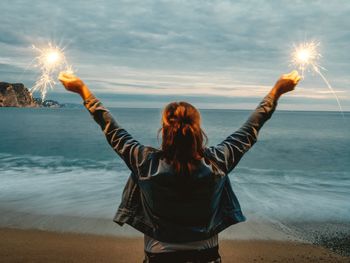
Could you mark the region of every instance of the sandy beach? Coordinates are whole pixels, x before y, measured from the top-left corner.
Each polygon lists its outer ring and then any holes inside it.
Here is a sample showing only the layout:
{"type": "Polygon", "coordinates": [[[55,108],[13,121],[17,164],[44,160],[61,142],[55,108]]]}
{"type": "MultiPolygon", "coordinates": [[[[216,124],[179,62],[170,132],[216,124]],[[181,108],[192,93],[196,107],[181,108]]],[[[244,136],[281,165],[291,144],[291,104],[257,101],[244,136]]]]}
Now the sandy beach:
{"type": "MultiPolygon", "coordinates": [[[[30,229],[0,228],[0,262],[122,262],[142,262],[143,258],[143,238],[133,238],[63,232],[46,231],[30,229]]],[[[221,240],[220,245],[220,252],[224,263],[235,262],[350,262],[350,257],[344,257],[334,253],[327,249],[305,243],[282,241],[244,240],[221,240]]]]}

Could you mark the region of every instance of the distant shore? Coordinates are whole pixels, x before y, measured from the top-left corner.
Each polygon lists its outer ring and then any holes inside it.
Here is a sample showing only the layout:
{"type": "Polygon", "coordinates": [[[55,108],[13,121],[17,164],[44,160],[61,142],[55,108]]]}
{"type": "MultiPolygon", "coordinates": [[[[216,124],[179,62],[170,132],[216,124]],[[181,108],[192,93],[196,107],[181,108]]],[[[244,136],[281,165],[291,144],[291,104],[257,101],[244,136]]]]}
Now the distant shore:
{"type": "MultiPolygon", "coordinates": [[[[142,262],[144,254],[143,249],[143,238],[138,238],[115,237],[99,235],[56,232],[38,230],[6,228],[0,228],[0,262],[86,262],[142,262]]],[[[334,253],[324,248],[304,243],[283,241],[243,240],[220,240],[220,253],[224,263],[235,262],[329,262],[349,262],[350,257],[344,257],[334,253]]]]}

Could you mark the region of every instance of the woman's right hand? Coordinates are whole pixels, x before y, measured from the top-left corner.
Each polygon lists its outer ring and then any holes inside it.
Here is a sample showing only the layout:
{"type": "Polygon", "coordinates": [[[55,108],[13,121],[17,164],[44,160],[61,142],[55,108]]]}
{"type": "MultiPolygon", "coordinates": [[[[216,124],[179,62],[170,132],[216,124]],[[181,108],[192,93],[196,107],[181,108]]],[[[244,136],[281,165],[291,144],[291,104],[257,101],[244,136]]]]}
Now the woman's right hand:
{"type": "Polygon", "coordinates": [[[278,98],[285,93],[292,91],[298,83],[300,81],[301,77],[296,70],[293,70],[293,71],[287,74],[283,74],[276,83],[271,92],[276,98],[278,98]]]}

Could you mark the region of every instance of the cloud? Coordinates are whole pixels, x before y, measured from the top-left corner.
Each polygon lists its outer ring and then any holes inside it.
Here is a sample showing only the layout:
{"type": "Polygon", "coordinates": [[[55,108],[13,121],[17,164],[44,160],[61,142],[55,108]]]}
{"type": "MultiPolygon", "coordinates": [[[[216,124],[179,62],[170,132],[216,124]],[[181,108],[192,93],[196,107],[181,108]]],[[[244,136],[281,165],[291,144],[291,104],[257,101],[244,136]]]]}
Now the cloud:
{"type": "MultiPolygon", "coordinates": [[[[136,1],[70,1],[66,0],[48,1],[33,0],[29,2],[14,0],[0,2],[2,13],[0,20],[0,63],[19,68],[19,74],[24,65],[28,63],[33,55],[28,49],[31,44],[44,45],[50,40],[67,46],[68,57],[81,76],[104,89],[104,92],[129,93],[175,94],[183,92],[187,94],[205,93],[209,96],[215,94],[235,96],[262,96],[274,82],[280,74],[291,69],[288,65],[289,55],[293,43],[309,39],[321,40],[323,57],[322,63],[326,67],[336,89],[343,92],[337,94],[349,101],[350,93],[348,74],[350,70],[348,48],[350,40],[348,28],[350,21],[350,4],[345,1],[333,1],[329,3],[322,1],[210,1],[198,0],[158,1],[152,0],[136,1]]],[[[294,96],[312,98],[310,89],[322,84],[312,75],[305,82],[305,93],[294,96]]],[[[329,99],[330,106],[333,102],[332,94],[320,93],[313,98],[329,99]]],[[[0,68],[0,79],[6,79],[7,73],[0,68]]]]}

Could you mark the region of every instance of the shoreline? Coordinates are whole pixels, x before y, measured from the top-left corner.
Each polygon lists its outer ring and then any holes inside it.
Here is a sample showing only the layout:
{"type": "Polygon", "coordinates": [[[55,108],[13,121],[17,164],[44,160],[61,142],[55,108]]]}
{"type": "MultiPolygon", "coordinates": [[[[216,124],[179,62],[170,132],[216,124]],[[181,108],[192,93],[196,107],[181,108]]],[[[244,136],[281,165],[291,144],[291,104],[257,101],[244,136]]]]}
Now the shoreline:
{"type": "MultiPolygon", "coordinates": [[[[117,262],[142,262],[143,258],[143,238],[139,237],[119,237],[103,235],[66,232],[59,232],[43,230],[29,229],[8,228],[0,227],[0,260],[3,262],[117,262]]],[[[350,262],[350,257],[342,256],[322,247],[300,242],[269,240],[224,240],[220,239],[220,253],[224,263],[237,262],[301,262],[350,262]]]]}
{"type": "MultiPolygon", "coordinates": [[[[295,222],[274,222],[261,220],[250,220],[232,226],[226,229],[219,234],[219,239],[227,241],[249,241],[253,240],[261,242],[268,241],[302,243],[326,248],[340,255],[346,256],[350,257],[350,222],[332,222],[328,221],[320,222],[315,221],[295,222]]],[[[122,227],[113,222],[112,218],[98,218],[67,215],[53,215],[14,211],[9,210],[1,207],[2,215],[0,218],[0,228],[7,229],[6,228],[28,230],[34,230],[61,233],[73,233],[87,235],[107,236],[113,238],[131,238],[142,239],[144,235],[126,224],[122,227]]]]}
{"type": "MultiPolygon", "coordinates": [[[[22,212],[5,209],[0,206],[0,210],[3,214],[0,218],[0,228],[33,229],[48,231],[63,232],[69,232],[81,234],[106,235],[112,237],[143,238],[143,234],[126,224],[119,226],[112,220],[113,216],[109,218],[90,217],[66,215],[52,215],[26,212],[22,212]]],[[[295,231],[286,227],[282,228],[280,224],[274,224],[270,222],[262,220],[250,220],[231,226],[220,233],[220,238],[230,240],[267,240],[286,241],[307,242],[306,240],[299,237],[295,231]]]]}

